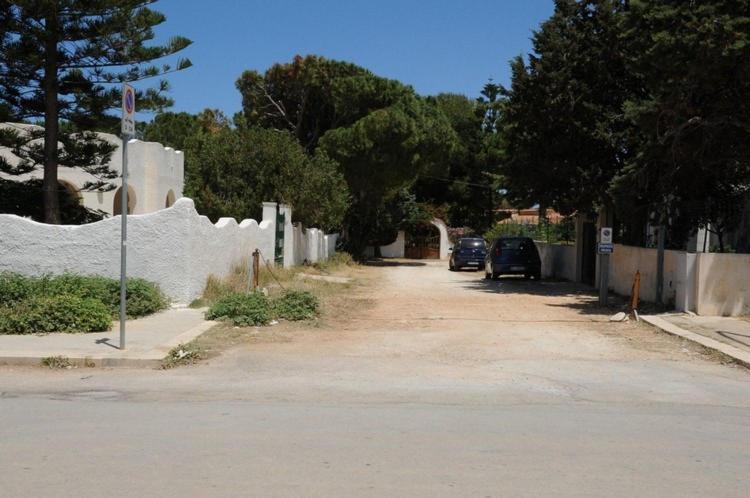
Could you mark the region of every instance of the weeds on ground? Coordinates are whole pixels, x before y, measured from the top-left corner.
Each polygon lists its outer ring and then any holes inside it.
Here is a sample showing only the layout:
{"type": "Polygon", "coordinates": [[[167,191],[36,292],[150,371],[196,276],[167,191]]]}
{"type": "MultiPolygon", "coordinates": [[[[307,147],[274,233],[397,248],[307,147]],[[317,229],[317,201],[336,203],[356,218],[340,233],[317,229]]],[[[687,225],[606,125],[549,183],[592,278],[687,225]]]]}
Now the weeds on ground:
{"type": "Polygon", "coordinates": [[[71,368],[72,364],[68,358],[63,356],[49,356],[51,357],[46,357],[41,360],[41,365],[47,367],[51,369],[62,369],[71,368]]]}
{"type": "Polygon", "coordinates": [[[170,350],[166,357],[162,360],[161,369],[169,369],[184,365],[193,365],[206,356],[205,351],[193,342],[186,344],[181,344],[170,350]]]}
{"type": "Polygon", "coordinates": [[[319,301],[317,297],[310,292],[298,290],[287,290],[279,297],[272,301],[273,310],[276,317],[292,321],[297,321],[315,318],[319,311],[319,301]]]}
{"type": "Polygon", "coordinates": [[[211,307],[206,314],[206,318],[210,320],[219,320],[230,321],[235,325],[239,326],[258,325],[266,325],[271,321],[272,317],[271,305],[267,297],[261,292],[246,293],[234,293],[226,295],[215,302],[211,307]]]}

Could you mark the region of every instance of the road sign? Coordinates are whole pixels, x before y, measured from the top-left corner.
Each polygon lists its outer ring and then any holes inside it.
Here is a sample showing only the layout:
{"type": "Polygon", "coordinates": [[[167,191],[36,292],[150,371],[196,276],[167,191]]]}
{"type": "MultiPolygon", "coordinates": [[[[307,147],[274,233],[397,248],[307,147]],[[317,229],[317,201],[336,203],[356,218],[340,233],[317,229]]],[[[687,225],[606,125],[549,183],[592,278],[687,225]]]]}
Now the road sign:
{"type": "Polygon", "coordinates": [[[125,83],[122,89],[122,114],[121,131],[123,135],[130,136],[135,136],[135,91],[133,87],[125,83]]]}
{"type": "Polygon", "coordinates": [[[614,251],[614,245],[611,243],[599,243],[598,246],[598,254],[612,254],[614,251]]]}
{"type": "Polygon", "coordinates": [[[607,244],[611,245],[613,242],[613,231],[611,227],[603,227],[601,228],[600,237],[600,243],[603,244],[607,244]]]}

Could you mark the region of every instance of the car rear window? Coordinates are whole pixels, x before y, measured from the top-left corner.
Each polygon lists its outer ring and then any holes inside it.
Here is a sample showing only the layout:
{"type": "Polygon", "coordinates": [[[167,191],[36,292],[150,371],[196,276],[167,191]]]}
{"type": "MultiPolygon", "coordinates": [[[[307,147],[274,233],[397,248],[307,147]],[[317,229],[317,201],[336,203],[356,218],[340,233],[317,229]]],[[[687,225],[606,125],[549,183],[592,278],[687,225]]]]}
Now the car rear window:
{"type": "Polygon", "coordinates": [[[484,240],[478,239],[464,239],[460,241],[460,248],[484,248],[485,244],[484,240]]]}

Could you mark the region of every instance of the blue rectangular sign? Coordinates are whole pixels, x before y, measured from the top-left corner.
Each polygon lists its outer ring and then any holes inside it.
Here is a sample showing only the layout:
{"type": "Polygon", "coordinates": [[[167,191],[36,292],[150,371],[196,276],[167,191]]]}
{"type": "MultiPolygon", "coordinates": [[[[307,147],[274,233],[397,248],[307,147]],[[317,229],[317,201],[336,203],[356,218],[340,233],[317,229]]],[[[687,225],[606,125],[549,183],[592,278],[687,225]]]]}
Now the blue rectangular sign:
{"type": "Polygon", "coordinates": [[[610,243],[599,243],[598,246],[598,253],[601,254],[612,254],[614,251],[614,245],[610,243]]]}

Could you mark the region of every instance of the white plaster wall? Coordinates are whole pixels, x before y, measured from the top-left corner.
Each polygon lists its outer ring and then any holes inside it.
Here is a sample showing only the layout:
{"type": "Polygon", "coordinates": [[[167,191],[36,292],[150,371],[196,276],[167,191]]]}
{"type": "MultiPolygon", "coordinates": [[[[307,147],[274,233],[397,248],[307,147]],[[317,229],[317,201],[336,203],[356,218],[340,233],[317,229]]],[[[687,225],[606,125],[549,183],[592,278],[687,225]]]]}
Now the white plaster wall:
{"type": "Polygon", "coordinates": [[[696,312],[701,315],[710,315],[733,316],[750,314],[750,254],[732,254],[700,253],[695,255],[696,259],[696,278],[697,284],[696,295],[696,312]]]}
{"type": "MultiPolygon", "coordinates": [[[[256,247],[264,251],[273,247],[273,224],[269,221],[246,220],[238,225],[234,219],[222,219],[215,225],[197,213],[192,200],[182,197],[171,208],[148,214],[128,216],[128,277],[141,277],[157,284],[175,302],[188,303],[202,294],[208,274],[222,276],[228,273],[234,265],[247,259],[256,247]]],[[[46,225],[12,215],[0,215],[0,271],[11,271],[29,275],[57,274],[69,272],[118,278],[120,269],[120,217],[114,217],[95,223],[80,226],[46,225]]]]}
{"type": "Polygon", "coordinates": [[[576,266],[577,262],[577,253],[575,245],[569,245],[549,244],[542,242],[535,242],[539,250],[539,253],[542,264],[542,276],[545,278],[554,278],[572,281],[576,281],[577,270],[576,266]]]}
{"type": "Polygon", "coordinates": [[[440,251],[439,249],[440,259],[443,260],[448,259],[450,254],[449,249],[451,245],[448,235],[447,228],[446,224],[441,220],[436,218],[431,221],[432,224],[438,228],[440,235],[440,251]]]}
{"type": "Polygon", "coordinates": [[[293,255],[293,261],[295,265],[300,265],[306,263],[314,263],[329,258],[335,254],[335,248],[338,234],[330,234],[326,235],[322,230],[315,228],[304,229],[299,223],[293,226],[293,244],[290,245],[294,248],[293,255]]]}
{"type": "MultiPolygon", "coordinates": [[[[640,291],[640,296],[642,300],[654,302],[656,298],[657,250],[652,248],[645,248],[615,244],[613,253],[610,258],[609,269],[609,288],[618,294],[625,296],[630,296],[636,271],[640,271],[641,276],[640,291]]],[[[664,257],[664,271],[662,303],[667,304],[676,304],[678,294],[684,296],[687,291],[685,287],[687,284],[685,266],[685,259],[681,257],[683,251],[666,250],[664,257]]]]}
{"type": "MultiPolygon", "coordinates": [[[[169,147],[163,147],[160,143],[132,140],[128,141],[128,181],[136,193],[136,203],[133,214],[144,214],[164,209],[168,192],[172,191],[176,200],[183,196],[184,185],[184,154],[169,147]]],[[[80,191],[82,204],[89,209],[100,210],[112,216],[115,194],[121,185],[122,159],[122,140],[114,134],[98,133],[99,137],[117,146],[108,163],[109,168],[118,173],[118,177],[107,181],[116,188],[106,192],[98,192],[80,191]]],[[[80,190],[88,182],[97,181],[97,178],[77,168],[58,167],[59,180],[70,184],[80,190]]],[[[1,178],[21,181],[43,177],[43,168],[40,166],[28,174],[16,176],[0,173],[1,178]]],[[[0,154],[12,164],[17,164],[18,160],[7,148],[0,147],[0,154]]],[[[31,128],[42,129],[34,125],[13,124],[3,123],[0,128],[31,128]]]]}
{"type": "Polygon", "coordinates": [[[385,258],[403,258],[405,253],[405,231],[399,231],[396,239],[392,244],[386,245],[380,247],[381,256],[385,258]]]}

